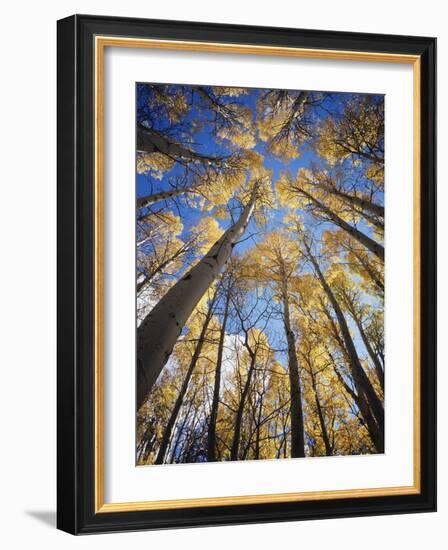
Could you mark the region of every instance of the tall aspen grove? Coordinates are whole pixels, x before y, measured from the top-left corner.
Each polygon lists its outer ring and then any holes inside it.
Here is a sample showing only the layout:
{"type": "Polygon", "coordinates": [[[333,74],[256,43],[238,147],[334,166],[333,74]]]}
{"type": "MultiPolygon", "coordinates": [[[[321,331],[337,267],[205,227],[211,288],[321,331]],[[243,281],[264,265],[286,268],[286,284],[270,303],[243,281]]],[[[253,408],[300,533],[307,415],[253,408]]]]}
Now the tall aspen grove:
{"type": "Polygon", "coordinates": [[[136,92],[136,463],[142,465],[374,454],[384,452],[384,394],[385,390],[384,309],[384,96],[367,94],[137,83],[136,92]]]}

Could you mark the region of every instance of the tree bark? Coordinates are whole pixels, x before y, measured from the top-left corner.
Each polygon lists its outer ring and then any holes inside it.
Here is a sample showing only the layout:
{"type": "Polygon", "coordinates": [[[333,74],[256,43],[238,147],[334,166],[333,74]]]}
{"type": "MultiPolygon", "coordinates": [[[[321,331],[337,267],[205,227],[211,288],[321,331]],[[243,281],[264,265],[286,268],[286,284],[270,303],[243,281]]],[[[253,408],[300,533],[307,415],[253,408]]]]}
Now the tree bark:
{"type": "Polygon", "coordinates": [[[231,460],[233,461],[238,460],[239,454],[239,447],[240,443],[242,422],[245,403],[249,391],[253,373],[256,363],[256,352],[249,350],[248,346],[245,347],[249,352],[251,359],[249,368],[245,383],[237,411],[235,422],[234,432],[231,449],[231,460]]]}
{"type": "Polygon", "coordinates": [[[353,195],[332,187],[331,185],[324,185],[324,189],[329,192],[345,200],[353,205],[360,207],[361,209],[369,212],[372,214],[381,218],[384,218],[384,206],[375,203],[366,199],[353,195]]]}
{"type": "Polygon", "coordinates": [[[291,458],[305,457],[304,427],[301,388],[296,347],[295,337],[291,327],[288,291],[286,278],[283,276],[282,287],[282,292],[284,324],[285,333],[288,347],[288,365],[290,385],[290,393],[291,397],[290,408],[291,434],[291,458]]]}
{"type": "Polygon", "coordinates": [[[228,284],[225,302],[225,306],[218,347],[217,358],[215,370],[214,387],[207,438],[207,461],[216,461],[216,425],[219,402],[219,398],[221,378],[221,374],[226,327],[228,318],[230,299],[230,284],[228,284]]]}
{"type": "MultiPolygon", "coordinates": [[[[171,445],[169,456],[165,456],[165,460],[172,464],[174,463],[177,455],[177,450],[181,441],[182,435],[184,431],[187,421],[191,420],[190,418],[190,414],[192,410],[193,406],[193,402],[190,402],[181,424],[180,427],[176,425],[176,429],[175,440],[174,445],[171,445]]],[[[196,395],[196,391],[195,390],[193,400],[196,395]]]]}
{"type": "Polygon", "coordinates": [[[148,195],[143,197],[137,198],[136,205],[137,209],[145,208],[160,201],[165,200],[189,193],[195,193],[196,191],[194,187],[188,188],[182,188],[174,189],[170,191],[161,192],[148,195]]]}
{"type": "Polygon", "coordinates": [[[210,109],[216,113],[216,115],[220,117],[224,120],[229,124],[241,125],[238,119],[237,113],[233,111],[224,105],[223,105],[204,88],[200,86],[196,88],[197,93],[199,94],[208,105],[210,109]]]}
{"type": "Polygon", "coordinates": [[[144,288],[153,280],[156,275],[160,273],[172,263],[180,256],[186,251],[186,247],[182,247],[175,252],[173,256],[163,262],[158,266],[150,273],[144,273],[144,277],[141,281],[137,283],[136,288],[136,292],[138,296],[144,288]]]}
{"type": "Polygon", "coordinates": [[[313,391],[314,392],[316,408],[318,414],[319,420],[321,427],[321,432],[327,456],[331,456],[333,453],[329,438],[323,413],[322,408],[320,402],[318,391],[314,373],[311,365],[309,365],[313,391]]]}
{"type": "Polygon", "coordinates": [[[374,283],[380,291],[384,293],[384,284],[378,277],[372,269],[368,264],[362,257],[358,252],[348,247],[347,246],[348,251],[353,253],[356,258],[357,258],[361,265],[367,272],[371,278],[374,283]]]}
{"type": "Polygon", "coordinates": [[[192,358],[180,390],[164,432],[158,452],[155,462],[155,464],[162,464],[164,460],[170,441],[172,432],[185,397],[192,374],[199,358],[203,347],[207,330],[213,314],[214,305],[216,300],[218,290],[216,290],[209,306],[199,338],[192,358]]]}
{"type": "Polygon", "coordinates": [[[258,409],[258,412],[256,420],[255,443],[254,454],[254,458],[255,460],[259,460],[260,454],[260,444],[261,426],[263,407],[263,393],[260,397],[260,401],[258,409]]]}
{"type": "Polygon", "coordinates": [[[324,204],[307,192],[302,189],[298,189],[298,192],[302,194],[310,200],[322,212],[337,225],[344,230],[374,254],[382,261],[384,262],[384,247],[359,230],[348,223],[331,210],[324,204]]]}
{"type": "Polygon", "coordinates": [[[365,159],[370,161],[376,165],[384,166],[384,152],[383,156],[379,156],[373,153],[369,153],[362,150],[360,146],[356,148],[352,145],[342,140],[335,140],[335,143],[345,150],[348,153],[352,155],[357,155],[365,159]]]}
{"type": "Polygon", "coordinates": [[[201,261],[197,264],[169,290],[146,317],[138,328],[137,339],[137,408],[141,407],[148,395],[172,352],[174,346],[186,322],[199,301],[211,284],[219,274],[231,255],[234,246],[244,233],[253,213],[256,196],[256,187],[254,187],[251,198],[241,214],[237,222],[229,228],[211,248],[201,261]]]}
{"type": "Polygon", "coordinates": [[[218,158],[202,155],[180,144],[173,141],[165,136],[161,133],[146,127],[139,125],[137,129],[137,151],[149,153],[161,153],[175,160],[179,158],[189,161],[211,162],[219,160],[218,158]]]}
{"type": "Polygon", "coordinates": [[[283,134],[289,135],[291,131],[295,131],[299,134],[305,135],[309,138],[309,134],[303,127],[295,127],[295,124],[297,124],[297,120],[303,115],[304,105],[309,97],[309,92],[300,92],[293,102],[291,106],[289,114],[285,121],[280,128],[273,140],[277,139],[283,134]]]}
{"type": "Polygon", "coordinates": [[[335,312],[347,352],[349,356],[351,369],[356,386],[357,386],[358,394],[362,393],[365,395],[374,416],[382,434],[384,434],[384,408],[361,364],[345,318],[337,300],[333,293],[324,276],[305,239],[303,241],[309,258],[325,292],[335,312]]]}
{"type": "Polygon", "coordinates": [[[365,397],[362,393],[358,394],[353,391],[343,379],[337,368],[333,366],[339,380],[349,395],[351,396],[359,410],[362,418],[362,422],[369,434],[371,440],[377,452],[382,454],[384,451],[384,435],[382,429],[381,431],[372,414],[365,397]]]}
{"type": "Polygon", "coordinates": [[[357,327],[365,347],[373,363],[375,370],[376,375],[380,384],[382,390],[384,391],[384,372],[380,361],[378,357],[374,351],[364,330],[361,320],[350,297],[344,292],[344,297],[348,308],[351,315],[357,327]]]}
{"type": "MultiPolygon", "coordinates": [[[[372,413],[365,394],[357,384],[352,375],[357,393],[352,390],[343,378],[336,367],[336,363],[331,353],[327,347],[327,353],[332,361],[334,370],[341,384],[347,392],[352,398],[359,410],[363,419],[363,422],[367,429],[375,449],[380,453],[384,452],[384,437],[383,428],[380,429],[377,422],[372,413]]],[[[346,348],[328,311],[324,310],[332,326],[333,332],[336,339],[346,359],[348,365],[351,366],[351,360],[346,348]]]]}

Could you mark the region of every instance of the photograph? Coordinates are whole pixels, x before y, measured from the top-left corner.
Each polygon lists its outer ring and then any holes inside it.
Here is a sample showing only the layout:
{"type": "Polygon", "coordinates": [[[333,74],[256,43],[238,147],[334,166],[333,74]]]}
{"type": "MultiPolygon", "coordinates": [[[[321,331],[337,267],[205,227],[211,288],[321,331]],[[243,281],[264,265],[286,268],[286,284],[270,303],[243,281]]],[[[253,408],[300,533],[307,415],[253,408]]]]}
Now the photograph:
{"type": "Polygon", "coordinates": [[[334,457],[385,453],[387,351],[384,344],[385,95],[364,93],[136,82],[135,94],[136,224],[135,231],[136,287],[136,440],[135,459],[138,466],[196,463],[334,457]]]}

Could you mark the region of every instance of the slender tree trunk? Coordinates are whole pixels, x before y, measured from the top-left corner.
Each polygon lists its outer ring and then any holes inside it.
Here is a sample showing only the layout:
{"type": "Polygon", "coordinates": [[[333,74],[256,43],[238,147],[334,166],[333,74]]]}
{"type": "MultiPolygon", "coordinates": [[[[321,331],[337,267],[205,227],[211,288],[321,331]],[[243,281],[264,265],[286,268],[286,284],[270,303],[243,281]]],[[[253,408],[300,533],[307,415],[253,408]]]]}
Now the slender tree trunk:
{"type": "Polygon", "coordinates": [[[138,328],[137,339],[137,408],[141,407],[148,395],[172,352],[174,346],[186,322],[201,298],[214,280],[219,274],[231,255],[234,246],[244,233],[252,215],[254,208],[256,196],[256,187],[254,187],[251,198],[235,224],[230,227],[212,247],[202,260],[197,264],[169,290],[146,317],[138,328]]]}
{"type": "Polygon", "coordinates": [[[230,299],[230,282],[227,287],[227,291],[225,301],[225,306],[218,347],[217,358],[215,370],[214,387],[212,404],[211,408],[207,439],[207,461],[216,461],[216,426],[219,402],[222,363],[227,321],[228,319],[230,299]]]}
{"type": "MultiPolygon", "coordinates": [[[[354,378],[353,373],[352,376],[357,392],[356,394],[345,381],[339,372],[336,366],[336,362],[327,347],[327,353],[332,361],[334,370],[341,384],[354,401],[360,412],[373,444],[378,452],[380,453],[384,452],[384,439],[383,428],[380,429],[377,422],[372,413],[365,394],[359,386],[354,378]]],[[[344,344],[328,311],[324,310],[332,326],[335,337],[346,359],[347,363],[351,368],[351,359],[344,344]]]]}
{"type": "Polygon", "coordinates": [[[384,432],[384,408],[361,364],[346,321],[338,302],[326,280],[306,241],[304,240],[304,244],[307,251],[307,254],[312,263],[316,273],[336,315],[347,352],[350,358],[350,363],[354,381],[358,389],[358,394],[364,393],[378,425],[382,433],[384,432]]]}
{"type": "Polygon", "coordinates": [[[185,397],[192,374],[199,358],[203,347],[207,330],[213,314],[214,305],[216,300],[218,290],[216,290],[208,309],[200,335],[192,358],[184,379],[178,396],[176,400],[164,432],[158,452],[155,462],[155,464],[163,464],[167,450],[170,442],[172,431],[174,427],[185,397]]]}
{"type": "Polygon", "coordinates": [[[310,93],[306,92],[300,92],[294,101],[290,109],[290,113],[281,127],[279,133],[278,131],[277,136],[281,134],[282,131],[291,132],[305,133],[305,135],[309,135],[305,130],[295,127],[296,121],[297,119],[302,117],[304,112],[304,105],[308,99],[310,93]]]}
{"type": "Polygon", "coordinates": [[[260,443],[261,429],[261,425],[263,406],[263,395],[261,395],[256,422],[257,422],[256,428],[255,441],[254,458],[255,460],[259,460],[260,452],[260,443]]]}
{"type": "Polygon", "coordinates": [[[382,218],[384,218],[384,206],[380,205],[368,200],[345,192],[337,189],[329,185],[324,185],[325,190],[345,200],[355,206],[357,206],[364,210],[369,212],[375,216],[382,218]]]}
{"type": "Polygon", "coordinates": [[[193,186],[189,188],[183,188],[173,189],[170,191],[156,193],[142,197],[137,198],[136,205],[138,209],[144,208],[161,201],[176,197],[184,194],[197,192],[193,186]]]}
{"type": "Polygon", "coordinates": [[[193,406],[192,402],[196,396],[196,392],[195,390],[192,401],[190,401],[188,407],[181,424],[179,428],[176,424],[175,437],[175,443],[171,446],[169,454],[166,458],[171,464],[174,463],[177,455],[177,451],[187,422],[191,420],[190,416],[193,406]]]}
{"type": "Polygon", "coordinates": [[[175,160],[180,158],[186,161],[212,162],[221,160],[221,159],[200,154],[179,143],[174,142],[161,133],[141,125],[137,129],[137,151],[149,153],[161,153],[175,160]]]}
{"type": "Polygon", "coordinates": [[[208,105],[212,111],[213,111],[223,119],[229,124],[235,124],[241,126],[241,123],[238,121],[236,112],[232,112],[229,108],[220,104],[204,87],[197,87],[196,89],[197,93],[201,96],[208,105]]]}
{"type": "Polygon", "coordinates": [[[145,273],[143,279],[140,280],[140,282],[137,282],[136,287],[136,291],[137,295],[147,286],[154,276],[156,274],[147,275],[145,273]]]}
{"type": "Polygon", "coordinates": [[[139,281],[136,286],[136,291],[137,295],[141,293],[144,288],[153,280],[155,276],[163,271],[167,267],[177,259],[181,255],[180,253],[174,255],[170,258],[162,263],[154,269],[151,273],[145,274],[144,278],[139,281]]]}
{"type": "Polygon", "coordinates": [[[244,408],[247,396],[249,391],[253,373],[256,363],[256,352],[252,351],[246,346],[249,352],[251,359],[249,368],[245,383],[237,411],[235,422],[234,432],[231,449],[231,460],[238,460],[239,456],[239,449],[244,408]]]}
{"type": "Polygon", "coordinates": [[[344,297],[348,308],[351,315],[357,327],[360,334],[365,347],[373,363],[375,370],[376,375],[380,384],[382,390],[384,391],[384,372],[380,361],[378,357],[374,351],[364,330],[362,322],[358,314],[352,301],[346,293],[344,293],[344,297]]]}
{"type": "Polygon", "coordinates": [[[193,412],[193,417],[190,424],[183,442],[182,452],[181,453],[179,463],[187,463],[196,462],[196,458],[195,445],[196,440],[195,431],[197,424],[198,409],[196,407],[193,412]]]}
{"type": "Polygon", "coordinates": [[[345,150],[348,153],[352,155],[357,155],[367,160],[369,160],[378,166],[379,165],[384,166],[384,156],[379,156],[373,153],[369,153],[361,150],[360,146],[356,149],[348,143],[348,145],[344,142],[340,140],[335,140],[335,143],[345,150]]]}
{"type": "Polygon", "coordinates": [[[177,455],[177,451],[185,426],[187,422],[190,418],[190,414],[192,409],[192,403],[190,402],[180,425],[176,424],[174,434],[174,445],[170,445],[169,454],[165,456],[165,462],[174,463],[177,455]]]}
{"type": "Polygon", "coordinates": [[[189,251],[190,245],[189,243],[186,243],[176,251],[171,257],[164,261],[160,264],[150,273],[145,273],[143,279],[136,285],[136,289],[137,295],[153,280],[156,275],[160,273],[180,257],[184,254],[189,251]]]}
{"type": "Polygon", "coordinates": [[[348,251],[353,253],[354,255],[358,260],[362,266],[367,272],[373,281],[380,291],[384,293],[384,283],[382,282],[374,271],[367,262],[363,259],[361,255],[354,250],[349,248],[348,251]]]}
{"type": "Polygon", "coordinates": [[[349,395],[350,395],[360,412],[363,424],[366,428],[373,444],[378,453],[384,453],[384,436],[382,432],[379,428],[372,414],[364,394],[360,393],[359,394],[355,393],[345,381],[336,367],[333,359],[333,368],[341,384],[349,395]]]}
{"type": "Polygon", "coordinates": [[[373,215],[368,213],[364,210],[355,210],[356,213],[358,213],[363,216],[366,221],[376,227],[382,232],[384,231],[384,222],[380,220],[373,215]]]}
{"type": "Polygon", "coordinates": [[[288,291],[286,280],[284,276],[282,286],[282,292],[284,325],[288,348],[288,365],[290,385],[290,393],[291,397],[290,408],[291,434],[291,458],[305,457],[304,426],[302,401],[300,380],[296,347],[295,337],[291,327],[288,291]]]}
{"type": "Polygon", "coordinates": [[[325,214],[328,218],[354,238],[384,262],[384,247],[356,228],[351,225],[341,218],[329,208],[306,191],[300,189],[297,191],[306,197],[317,206],[319,210],[325,214]]]}
{"type": "Polygon", "coordinates": [[[155,433],[154,422],[150,421],[147,426],[137,446],[137,462],[139,463],[142,457],[145,462],[152,450],[154,444],[155,438],[155,433]]]}
{"type": "Polygon", "coordinates": [[[329,438],[323,413],[319,397],[315,376],[311,365],[309,365],[313,391],[314,393],[316,408],[318,414],[319,420],[321,427],[321,432],[327,456],[331,456],[333,453],[329,438]]]}

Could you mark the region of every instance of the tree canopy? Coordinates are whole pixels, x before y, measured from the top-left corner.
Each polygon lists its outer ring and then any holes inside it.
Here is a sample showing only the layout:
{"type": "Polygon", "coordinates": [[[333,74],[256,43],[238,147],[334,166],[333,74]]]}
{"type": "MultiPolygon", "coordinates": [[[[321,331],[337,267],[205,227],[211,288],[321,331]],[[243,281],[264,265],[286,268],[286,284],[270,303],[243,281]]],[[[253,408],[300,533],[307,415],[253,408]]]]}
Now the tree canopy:
{"type": "Polygon", "coordinates": [[[384,453],[384,115],[383,96],[356,94],[141,83],[137,84],[136,137],[137,440],[137,463],[141,464],[245,460],[384,453]]]}

